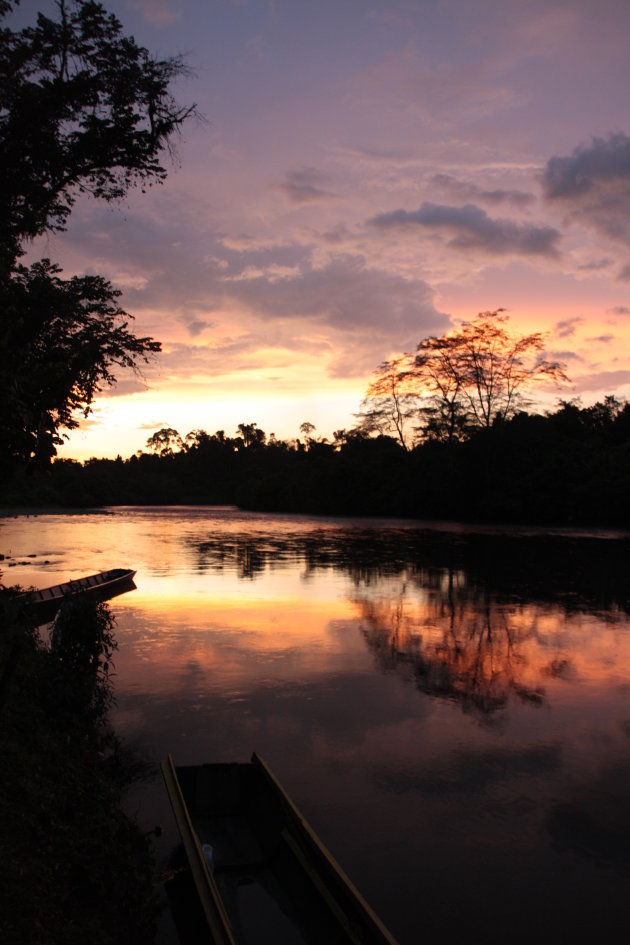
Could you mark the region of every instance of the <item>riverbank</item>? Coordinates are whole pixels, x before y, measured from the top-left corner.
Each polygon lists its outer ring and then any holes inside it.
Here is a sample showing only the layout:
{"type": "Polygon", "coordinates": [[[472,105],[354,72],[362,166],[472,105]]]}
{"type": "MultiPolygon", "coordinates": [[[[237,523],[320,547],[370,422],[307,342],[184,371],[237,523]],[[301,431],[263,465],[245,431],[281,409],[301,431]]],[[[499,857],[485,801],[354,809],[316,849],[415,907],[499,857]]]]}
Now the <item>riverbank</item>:
{"type": "Polygon", "coordinates": [[[231,438],[221,434],[198,436],[174,452],[170,447],[159,454],[141,453],[125,459],[91,459],[83,463],[61,459],[44,468],[7,462],[3,506],[19,508],[54,507],[84,509],[107,506],[203,504],[232,505],[252,511],[307,515],[387,517],[526,525],[622,528],[630,526],[630,407],[612,400],[589,409],[566,403],[556,413],[543,416],[522,413],[508,421],[472,432],[462,441],[425,440],[408,449],[389,436],[368,437],[356,431],[339,431],[334,443],[318,440],[283,442],[272,438],[246,443],[241,437],[231,438]]]}
{"type": "Polygon", "coordinates": [[[81,638],[58,638],[51,647],[45,646],[6,592],[0,595],[0,744],[4,771],[0,788],[0,820],[3,825],[0,846],[0,881],[3,891],[3,909],[0,918],[0,937],[5,945],[47,945],[51,943],[105,945],[132,942],[137,945],[154,942],[156,910],[153,887],[153,863],[150,841],[122,811],[121,802],[130,771],[106,714],[111,697],[108,675],[113,647],[112,619],[104,606],[73,615],[70,622],[86,631],[81,638]]]}

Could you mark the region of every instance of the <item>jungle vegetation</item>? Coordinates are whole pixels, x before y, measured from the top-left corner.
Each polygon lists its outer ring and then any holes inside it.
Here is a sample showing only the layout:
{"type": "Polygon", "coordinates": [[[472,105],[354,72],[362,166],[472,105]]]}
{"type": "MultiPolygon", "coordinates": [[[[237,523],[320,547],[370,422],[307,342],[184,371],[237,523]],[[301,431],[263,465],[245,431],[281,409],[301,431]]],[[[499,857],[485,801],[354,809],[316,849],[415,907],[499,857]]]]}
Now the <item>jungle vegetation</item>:
{"type": "Polygon", "coordinates": [[[0,742],[3,758],[3,774],[0,785],[0,881],[3,889],[0,935],[5,945],[51,945],[55,943],[113,945],[132,941],[140,945],[154,941],[157,907],[154,889],[154,861],[149,837],[122,811],[122,796],[138,770],[109,724],[108,712],[113,694],[111,674],[116,646],[113,618],[106,605],[75,598],[64,604],[53,627],[49,646],[31,623],[29,614],[9,588],[0,587],[0,742]]]}
{"type": "Polygon", "coordinates": [[[65,230],[76,199],[85,194],[106,202],[119,201],[134,185],[149,186],[166,178],[163,155],[171,152],[174,136],[196,108],[177,104],[168,89],[186,69],[180,58],[157,59],[123,32],[122,24],[95,0],[56,0],[56,18],[38,14],[35,24],[16,30],[7,25],[20,0],[0,0],[0,283],[0,440],[4,459],[28,461],[45,467],[63,441],[61,431],[77,427],[80,415],[87,416],[96,393],[116,382],[116,368],[138,368],[160,349],[159,341],[133,333],[132,316],[119,305],[120,291],[100,275],[63,277],[61,268],[46,257],[27,265],[22,260],[39,236],[65,230]]]}
{"type": "Polygon", "coordinates": [[[336,431],[333,441],[316,436],[312,424],[305,423],[306,435],[288,442],[267,434],[255,423],[241,423],[233,436],[196,429],[185,435],[166,427],[150,436],[146,450],[125,459],[56,460],[45,470],[35,470],[27,465],[14,466],[5,491],[4,503],[85,507],[116,504],[235,504],[245,509],[337,515],[390,516],[487,522],[630,526],[630,404],[611,395],[589,407],[563,400],[555,410],[537,414],[520,410],[507,417],[497,416],[489,426],[478,426],[456,439],[427,436],[405,448],[398,438],[384,433],[369,435],[360,428],[336,431]]]}

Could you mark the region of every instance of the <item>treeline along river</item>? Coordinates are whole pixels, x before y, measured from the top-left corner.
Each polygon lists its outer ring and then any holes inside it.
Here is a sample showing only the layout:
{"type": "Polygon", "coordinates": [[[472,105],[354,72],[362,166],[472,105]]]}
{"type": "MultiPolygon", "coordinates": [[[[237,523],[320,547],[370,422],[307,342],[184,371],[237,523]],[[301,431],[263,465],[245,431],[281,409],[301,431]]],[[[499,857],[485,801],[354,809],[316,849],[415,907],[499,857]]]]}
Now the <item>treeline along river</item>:
{"type": "MultiPolygon", "coordinates": [[[[96,512],[6,516],[0,520],[3,583],[42,586],[116,566],[137,569],[137,589],[110,602],[117,624],[114,724],[120,735],[155,762],[171,751],[178,764],[248,759],[254,749],[267,760],[303,812],[402,945],[446,940],[497,943],[626,942],[629,916],[630,846],[630,534],[616,532],[477,529],[409,521],[333,519],[247,513],[228,508],[116,508],[96,512]]],[[[138,790],[129,801],[148,830],[157,822],[165,829],[156,851],[162,866],[177,841],[163,788],[158,779],[138,790]]]]}
{"type": "Polygon", "coordinates": [[[38,505],[85,506],[130,504],[223,503],[260,511],[342,515],[376,515],[492,522],[512,522],[563,525],[630,526],[630,405],[611,397],[587,409],[568,403],[546,416],[523,414],[474,432],[461,442],[426,440],[407,450],[391,436],[367,437],[359,431],[337,431],[334,443],[307,437],[305,442],[277,440],[252,424],[244,425],[250,437],[192,431],[183,442],[175,430],[158,431],[148,442],[163,448],[159,454],[143,453],[124,459],[90,459],[83,464],[65,459],[39,469],[31,464],[0,465],[0,474],[4,473],[4,502],[13,506],[38,505]]]}

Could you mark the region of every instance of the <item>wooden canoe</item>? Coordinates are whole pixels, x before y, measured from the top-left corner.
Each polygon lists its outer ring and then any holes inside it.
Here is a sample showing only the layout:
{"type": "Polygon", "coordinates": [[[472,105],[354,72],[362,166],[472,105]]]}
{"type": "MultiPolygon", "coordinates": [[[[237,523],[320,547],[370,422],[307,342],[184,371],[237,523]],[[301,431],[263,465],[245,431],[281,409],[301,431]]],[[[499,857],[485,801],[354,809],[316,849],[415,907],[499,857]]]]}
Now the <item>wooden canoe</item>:
{"type": "Polygon", "coordinates": [[[136,572],[129,569],[116,568],[66,582],[43,589],[26,592],[20,596],[28,608],[40,624],[52,620],[64,600],[69,597],[77,595],[86,595],[98,601],[104,601],[135,588],[133,581],[136,572]]]}
{"type": "Polygon", "coordinates": [[[187,857],[189,885],[196,887],[195,907],[201,919],[189,939],[223,945],[397,945],[395,941],[297,809],[263,760],[255,752],[250,763],[212,764],[176,768],[170,755],[162,764],[163,775],[187,857]]]}

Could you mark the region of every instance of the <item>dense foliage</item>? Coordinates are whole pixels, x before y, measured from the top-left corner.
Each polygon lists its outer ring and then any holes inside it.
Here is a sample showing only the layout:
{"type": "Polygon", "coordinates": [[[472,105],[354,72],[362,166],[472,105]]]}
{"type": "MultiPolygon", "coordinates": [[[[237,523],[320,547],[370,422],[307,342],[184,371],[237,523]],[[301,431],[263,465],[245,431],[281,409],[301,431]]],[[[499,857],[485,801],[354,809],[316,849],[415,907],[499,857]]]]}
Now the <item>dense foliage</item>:
{"type": "Polygon", "coordinates": [[[158,60],[124,34],[120,22],[95,0],[56,0],[57,16],[53,20],[40,12],[34,25],[15,30],[6,25],[17,3],[13,0],[0,1],[0,130],[0,469],[16,459],[46,465],[55,454],[64,431],[77,425],[76,413],[88,414],[96,391],[115,382],[113,367],[136,367],[161,347],[150,338],[136,337],[129,327],[131,317],[117,304],[120,293],[99,275],[62,279],[60,270],[46,259],[27,267],[20,262],[32,240],[48,232],[64,230],[76,198],[84,192],[107,202],[121,198],[132,185],[164,180],[166,173],[160,157],[195,106],[180,108],[169,93],[170,84],[185,68],[178,58],[158,60]]]}
{"type": "MultiPolygon", "coordinates": [[[[123,33],[121,23],[96,0],[56,0],[57,16],[54,20],[39,12],[35,25],[18,30],[0,29],[0,163],[2,170],[0,213],[3,229],[3,259],[10,264],[22,252],[25,241],[48,231],[64,229],[78,193],[86,192],[107,201],[122,197],[133,184],[165,179],[166,173],[160,155],[168,146],[173,134],[194,109],[178,106],[168,91],[171,83],[185,69],[179,57],[159,61],[123,33]]],[[[17,4],[8,0],[1,0],[0,15],[6,17],[17,4]]]]}
{"type": "Polygon", "coordinates": [[[0,938],[5,945],[84,945],[118,945],[122,942],[151,943],[154,939],[156,913],[153,889],[153,861],[148,838],[122,811],[121,796],[128,774],[120,746],[107,722],[107,710],[111,695],[109,668],[115,643],[111,616],[106,607],[75,599],[56,622],[51,648],[44,645],[9,591],[0,592],[0,743],[4,770],[0,785],[0,879],[3,905],[0,911],[0,938]]]}
{"type": "Polygon", "coordinates": [[[136,336],[129,328],[127,315],[117,303],[119,292],[100,276],[75,277],[65,280],[60,277],[60,270],[46,259],[27,267],[16,265],[10,279],[0,281],[0,306],[5,318],[2,334],[4,354],[0,361],[0,380],[3,395],[0,399],[0,438],[7,463],[10,458],[34,461],[38,465],[45,467],[63,441],[61,430],[79,426],[77,415],[87,415],[94,396],[101,386],[114,383],[113,367],[134,367],[137,360],[144,360],[161,346],[150,338],[136,336]]]}
{"type": "Polygon", "coordinates": [[[56,461],[49,470],[36,476],[18,468],[5,492],[5,502],[89,506],[107,504],[225,503],[249,509],[343,515],[396,516],[552,524],[630,525],[630,404],[610,398],[589,408],[566,402],[548,415],[536,415],[520,412],[506,421],[498,417],[490,427],[477,430],[463,442],[426,441],[407,451],[391,436],[369,437],[357,431],[339,431],[333,443],[308,437],[288,443],[269,438],[254,424],[242,424],[236,437],[196,430],[183,439],[175,430],[158,431],[149,439],[154,452],[114,460],[56,461]]]}

